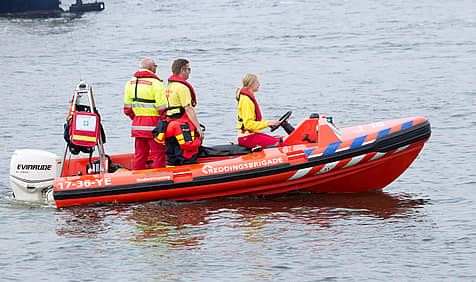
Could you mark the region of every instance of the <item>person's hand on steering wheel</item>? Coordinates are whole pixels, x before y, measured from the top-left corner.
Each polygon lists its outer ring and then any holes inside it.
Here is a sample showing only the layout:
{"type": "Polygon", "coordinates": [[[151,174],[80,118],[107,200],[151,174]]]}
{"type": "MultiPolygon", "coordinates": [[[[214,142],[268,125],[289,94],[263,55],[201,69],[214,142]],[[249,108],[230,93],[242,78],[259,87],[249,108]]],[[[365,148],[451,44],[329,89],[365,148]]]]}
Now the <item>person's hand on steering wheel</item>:
{"type": "Polygon", "coordinates": [[[292,113],[292,111],[288,111],[278,120],[276,125],[273,125],[269,124],[270,129],[271,127],[271,132],[274,132],[277,128],[278,130],[279,126],[287,123],[287,121],[291,115],[292,113]]]}
{"type": "Polygon", "coordinates": [[[268,120],[268,127],[277,126],[281,125],[280,124],[280,121],[278,120],[268,120]]]}

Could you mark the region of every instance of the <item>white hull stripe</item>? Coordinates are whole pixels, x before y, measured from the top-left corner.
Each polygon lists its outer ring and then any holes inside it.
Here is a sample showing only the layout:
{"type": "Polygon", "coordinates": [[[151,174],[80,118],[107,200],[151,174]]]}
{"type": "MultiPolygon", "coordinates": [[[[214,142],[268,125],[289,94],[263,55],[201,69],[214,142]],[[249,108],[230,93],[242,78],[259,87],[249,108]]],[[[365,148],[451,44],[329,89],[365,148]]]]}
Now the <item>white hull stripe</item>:
{"type": "MultiPolygon", "coordinates": [[[[347,150],[358,147],[363,146],[375,142],[379,138],[386,135],[390,132],[390,129],[386,129],[379,132],[377,138],[373,140],[365,141],[367,135],[358,137],[354,139],[350,147],[340,148],[339,147],[343,142],[336,142],[328,145],[328,146],[322,153],[311,155],[314,149],[309,149],[304,151],[309,160],[315,158],[334,153],[347,150]]],[[[329,172],[334,169],[340,162],[346,160],[341,160],[335,162],[329,163],[325,165],[314,175],[317,175],[329,172]]],[[[303,177],[313,168],[311,167],[297,170],[294,175],[289,178],[288,181],[298,179],[303,177]]],[[[360,163],[368,154],[367,154],[354,157],[344,166],[341,168],[346,168],[351,167],[360,163]]],[[[368,162],[376,160],[381,158],[390,153],[377,152],[368,162]]],[[[406,145],[395,150],[392,154],[398,153],[407,149],[411,145],[406,145]]],[[[411,126],[411,123],[405,124],[406,128],[407,127],[411,126]]]]}
{"type": "MultiPolygon", "coordinates": [[[[340,162],[345,160],[340,160],[342,161],[338,161],[326,164],[321,170],[314,174],[317,175],[329,172],[335,168],[340,162]]],[[[369,154],[367,154],[363,155],[357,156],[353,158],[344,166],[341,168],[347,168],[358,164],[369,154]]],[[[304,176],[309,172],[311,168],[305,168],[307,169],[303,169],[299,170],[290,178],[287,180],[292,180],[300,178],[304,176]]],[[[387,155],[389,153],[384,153],[378,152],[369,160],[365,162],[369,162],[383,157],[387,155]]],[[[401,147],[396,150],[391,154],[395,154],[398,153],[407,149],[410,145],[406,145],[406,146],[401,147]]],[[[317,155],[314,155],[310,157],[317,157],[317,155]]]]}
{"type": "Polygon", "coordinates": [[[316,173],[316,175],[319,174],[325,173],[330,171],[341,161],[337,161],[335,162],[329,163],[324,166],[320,171],[316,173]]]}
{"type": "Polygon", "coordinates": [[[384,156],[386,153],[382,153],[378,152],[379,153],[375,153],[377,154],[368,161],[372,161],[380,158],[384,156]]]}
{"type": "Polygon", "coordinates": [[[288,179],[288,181],[298,179],[302,177],[308,173],[313,167],[311,167],[307,168],[301,169],[297,171],[296,172],[293,176],[288,179]]]}
{"type": "Polygon", "coordinates": [[[401,147],[396,150],[393,154],[395,154],[404,150],[408,148],[410,145],[406,145],[406,146],[401,147]]]}
{"type": "Polygon", "coordinates": [[[361,161],[366,155],[367,154],[363,155],[362,155],[352,158],[350,162],[346,164],[343,168],[351,167],[351,166],[355,165],[361,161]]]}

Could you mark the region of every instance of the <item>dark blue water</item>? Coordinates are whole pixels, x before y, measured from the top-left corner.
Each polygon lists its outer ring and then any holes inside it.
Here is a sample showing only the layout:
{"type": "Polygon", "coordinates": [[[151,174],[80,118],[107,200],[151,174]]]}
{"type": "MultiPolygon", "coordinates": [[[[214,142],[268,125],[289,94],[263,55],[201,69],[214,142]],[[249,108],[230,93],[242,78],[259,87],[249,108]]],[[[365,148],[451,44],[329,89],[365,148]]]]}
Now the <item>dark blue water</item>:
{"type": "MultiPolygon", "coordinates": [[[[0,280],[15,281],[257,281],[384,281],[476,281],[475,141],[476,113],[476,2],[467,0],[442,1],[370,0],[344,1],[160,1],[120,1],[107,1],[104,12],[52,18],[0,18],[0,229],[0,280]],[[107,135],[106,151],[110,154],[129,152],[133,149],[129,120],[122,112],[123,86],[137,68],[139,60],[147,55],[157,60],[159,76],[169,77],[171,61],[182,56],[191,60],[192,73],[190,79],[198,94],[200,120],[207,125],[206,144],[218,144],[235,140],[236,105],[233,97],[244,73],[258,73],[262,85],[258,96],[265,118],[277,118],[287,110],[293,110],[292,123],[296,124],[312,112],[333,116],[337,126],[343,126],[413,116],[425,116],[432,124],[432,137],[412,166],[399,178],[380,193],[349,195],[293,194],[273,197],[217,199],[188,203],[158,202],[76,209],[57,209],[53,207],[18,203],[12,199],[8,180],[10,156],[15,149],[28,148],[45,150],[61,155],[63,149],[62,126],[75,85],[83,78],[93,86],[107,135]]],[[[65,9],[74,1],[62,1],[65,9]]]]}

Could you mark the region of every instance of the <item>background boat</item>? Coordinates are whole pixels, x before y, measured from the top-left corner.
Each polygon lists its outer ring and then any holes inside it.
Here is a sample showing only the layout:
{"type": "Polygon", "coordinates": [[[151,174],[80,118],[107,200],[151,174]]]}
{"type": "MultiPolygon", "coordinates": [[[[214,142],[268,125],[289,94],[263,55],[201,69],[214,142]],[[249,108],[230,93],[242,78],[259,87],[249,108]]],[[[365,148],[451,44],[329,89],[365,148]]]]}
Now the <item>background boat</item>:
{"type": "Polygon", "coordinates": [[[0,2],[0,14],[39,14],[56,13],[60,13],[64,11],[60,6],[61,2],[58,0],[4,0],[0,2]]]}
{"type": "MultiPolygon", "coordinates": [[[[57,0],[5,0],[0,2],[0,15],[51,15],[60,14],[66,11],[61,7],[61,1],[57,0]]],[[[72,13],[80,13],[94,11],[100,11],[104,10],[105,6],[104,2],[96,2],[85,3],[81,0],[78,0],[69,7],[68,11],[72,13]]]]}

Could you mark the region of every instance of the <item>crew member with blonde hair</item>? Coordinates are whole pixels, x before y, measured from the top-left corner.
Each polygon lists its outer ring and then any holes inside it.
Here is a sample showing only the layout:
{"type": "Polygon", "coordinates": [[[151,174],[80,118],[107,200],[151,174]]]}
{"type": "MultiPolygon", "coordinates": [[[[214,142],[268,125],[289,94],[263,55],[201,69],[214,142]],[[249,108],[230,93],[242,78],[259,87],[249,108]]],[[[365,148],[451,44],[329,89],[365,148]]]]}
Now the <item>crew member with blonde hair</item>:
{"type": "Polygon", "coordinates": [[[255,93],[259,90],[260,84],[256,75],[252,74],[245,74],[242,79],[242,87],[237,89],[236,94],[236,99],[238,103],[238,114],[237,112],[238,120],[237,126],[238,132],[238,143],[243,146],[250,148],[253,148],[259,145],[264,148],[271,146],[284,146],[286,145],[280,138],[271,136],[260,132],[264,128],[272,126],[277,126],[281,123],[277,120],[263,120],[259,106],[255,97],[255,93]]]}

